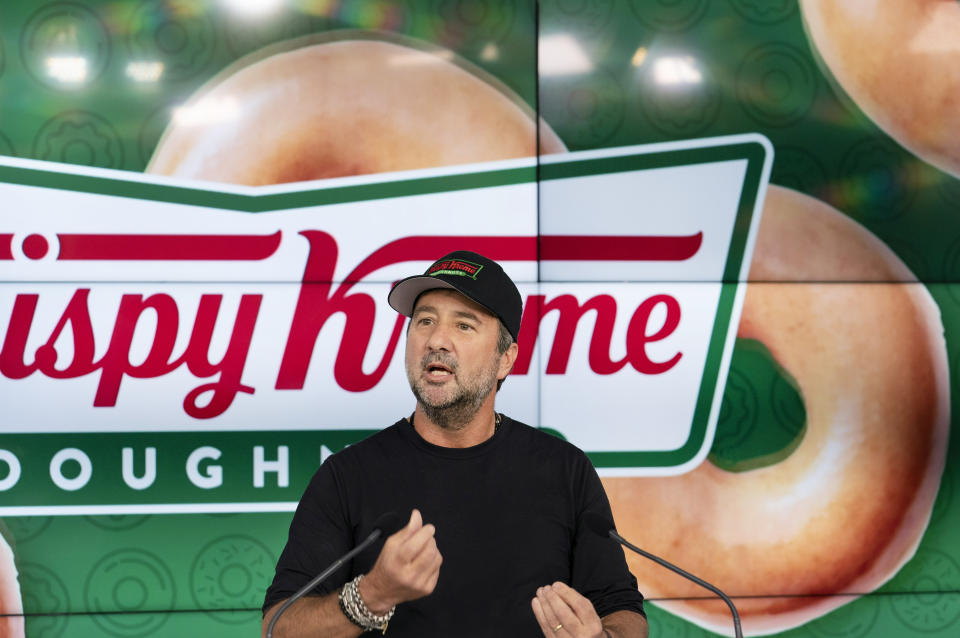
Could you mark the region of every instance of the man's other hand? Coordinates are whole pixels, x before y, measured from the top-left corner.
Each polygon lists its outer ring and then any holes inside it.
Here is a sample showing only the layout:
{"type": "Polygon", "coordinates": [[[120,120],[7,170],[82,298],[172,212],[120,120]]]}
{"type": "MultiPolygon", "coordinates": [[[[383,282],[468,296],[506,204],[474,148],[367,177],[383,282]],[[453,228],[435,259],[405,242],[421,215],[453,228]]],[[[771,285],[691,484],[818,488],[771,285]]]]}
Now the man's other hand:
{"type": "Polygon", "coordinates": [[[603,638],[604,628],[591,602],[572,588],[562,582],[556,582],[551,585],[540,587],[531,602],[532,608],[542,632],[546,638],[603,638]]]}
{"type": "Polygon", "coordinates": [[[424,525],[420,511],[414,509],[406,526],[388,538],[373,568],[359,584],[360,595],[370,611],[376,614],[384,613],[396,604],[420,598],[431,593],[436,585],[442,560],[434,538],[435,527],[431,524],[424,525]]]}

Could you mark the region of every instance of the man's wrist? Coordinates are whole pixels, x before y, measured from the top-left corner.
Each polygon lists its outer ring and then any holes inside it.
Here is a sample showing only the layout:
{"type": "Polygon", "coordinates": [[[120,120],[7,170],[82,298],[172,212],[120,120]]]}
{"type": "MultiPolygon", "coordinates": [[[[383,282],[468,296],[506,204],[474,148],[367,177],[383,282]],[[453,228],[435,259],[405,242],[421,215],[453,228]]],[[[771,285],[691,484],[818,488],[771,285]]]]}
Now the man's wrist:
{"type": "Polygon", "coordinates": [[[389,622],[395,611],[395,607],[390,608],[382,614],[374,612],[367,606],[360,593],[359,586],[364,581],[365,575],[361,574],[345,584],[341,589],[338,595],[340,609],[350,622],[365,630],[377,630],[385,633],[389,622]]]}
{"type": "Polygon", "coordinates": [[[377,584],[376,576],[370,571],[358,584],[358,592],[364,603],[369,610],[375,614],[384,614],[394,607],[396,603],[390,600],[382,594],[380,589],[377,584]]]}

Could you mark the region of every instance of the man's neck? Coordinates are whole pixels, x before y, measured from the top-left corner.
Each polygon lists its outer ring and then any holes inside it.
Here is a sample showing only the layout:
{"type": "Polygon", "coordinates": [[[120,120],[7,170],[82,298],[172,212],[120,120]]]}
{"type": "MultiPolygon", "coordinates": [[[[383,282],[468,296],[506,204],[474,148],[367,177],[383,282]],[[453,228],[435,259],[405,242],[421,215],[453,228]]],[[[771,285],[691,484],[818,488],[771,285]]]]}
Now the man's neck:
{"type": "Polygon", "coordinates": [[[428,418],[418,402],[413,419],[413,425],[418,434],[426,441],[434,445],[451,448],[466,448],[480,444],[492,437],[496,429],[496,416],[494,411],[493,393],[483,404],[471,420],[459,428],[445,428],[438,425],[428,418]]]}

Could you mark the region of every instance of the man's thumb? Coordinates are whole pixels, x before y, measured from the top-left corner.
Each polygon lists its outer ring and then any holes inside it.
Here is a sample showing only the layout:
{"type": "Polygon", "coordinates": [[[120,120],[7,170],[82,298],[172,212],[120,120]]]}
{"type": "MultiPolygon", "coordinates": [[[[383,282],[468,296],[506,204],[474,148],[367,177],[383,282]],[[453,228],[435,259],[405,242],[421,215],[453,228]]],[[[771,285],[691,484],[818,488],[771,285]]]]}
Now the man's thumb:
{"type": "Polygon", "coordinates": [[[421,528],[423,524],[422,520],[422,516],[418,509],[416,508],[412,510],[410,518],[405,528],[407,530],[411,532],[415,531],[420,528],[421,528]]]}

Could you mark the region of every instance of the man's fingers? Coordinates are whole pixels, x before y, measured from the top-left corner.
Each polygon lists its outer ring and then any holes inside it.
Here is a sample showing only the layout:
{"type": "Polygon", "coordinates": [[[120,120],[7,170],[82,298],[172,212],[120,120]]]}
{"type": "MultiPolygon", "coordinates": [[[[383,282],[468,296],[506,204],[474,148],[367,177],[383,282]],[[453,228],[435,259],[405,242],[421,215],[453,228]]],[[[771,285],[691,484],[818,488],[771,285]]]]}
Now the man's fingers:
{"type": "Polygon", "coordinates": [[[591,602],[575,590],[564,583],[558,581],[552,584],[552,590],[570,607],[581,622],[586,623],[592,620],[596,613],[591,602]]]}
{"type": "Polygon", "coordinates": [[[425,592],[429,593],[433,591],[438,581],[440,569],[442,562],[442,557],[437,551],[431,561],[425,570],[425,578],[423,586],[425,592]]]}
{"type": "Polygon", "coordinates": [[[410,519],[404,529],[410,533],[414,532],[422,527],[422,516],[418,509],[414,508],[411,513],[410,519]]]}
{"type": "Polygon", "coordinates": [[[426,549],[433,543],[435,547],[434,537],[435,529],[433,525],[428,524],[423,526],[403,541],[399,549],[399,555],[404,562],[412,562],[426,549]]]}
{"type": "Polygon", "coordinates": [[[546,638],[552,638],[553,627],[549,626],[549,622],[547,619],[540,600],[535,596],[530,603],[539,626],[545,637],[546,638]]]}
{"type": "Polygon", "coordinates": [[[428,542],[416,556],[411,560],[406,563],[406,568],[413,573],[428,573],[434,570],[436,560],[440,557],[440,553],[433,538],[429,538],[428,542]]]}
{"type": "Polygon", "coordinates": [[[388,542],[393,541],[393,544],[400,545],[408,538],[418,531],[422,526],[422,516],[417,509],[413,509],[406,525],[389,537],[388,542]]]}
{"type": "Polygon", "coordinates": [[[567,603],[554,591],[552,587],[549,586],[545,587],[541,587],[537,595],[544,610],[546,612],[547,618],[552,624],[551,631],[555,627],[560,624],[573,630],[580,624],[580,620],[567,603]],[[555,618],[557,622],[553,622],[555,618]]]}

